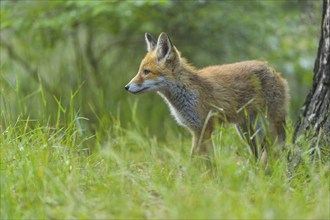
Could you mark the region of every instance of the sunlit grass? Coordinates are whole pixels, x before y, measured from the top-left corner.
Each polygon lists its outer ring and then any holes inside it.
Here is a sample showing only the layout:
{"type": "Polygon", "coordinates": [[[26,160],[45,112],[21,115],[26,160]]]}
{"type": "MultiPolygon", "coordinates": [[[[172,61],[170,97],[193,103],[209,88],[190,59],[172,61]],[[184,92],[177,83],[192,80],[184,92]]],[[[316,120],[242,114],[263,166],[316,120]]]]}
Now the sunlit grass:
{"type": "Polygon", "coordinates": [[[106,219],[111,218],[209,218],[290,218],[299,219],[304,218],[317,219],[329,217],[329,164],[317,164],[309,159],[308,153],[302,153],[303,164],[289,173],[286,156],[284,155],[272,163],[270,172],[266,172],[264,167],[249,163],[250,155],[231,127],[219,128],[214,137],[214,148],[211,158],[211,164],[201,160],[190,160],[189,155],[190,140],[171,133],[166,141],[160,141],[155,137],[150,137],[148,132],[134,126],[129,129],[122,128],[119,120],[113,119],[113,124],[106,137],[101,139],[97,136],[87,136],[78,126],[79,117],[74,117],[71,123],[58,128],[30,119],[19,119],[2,131],[0,138],[1,148],[1,219],[55,218],[59,219],[70,218],[106,219]]]}

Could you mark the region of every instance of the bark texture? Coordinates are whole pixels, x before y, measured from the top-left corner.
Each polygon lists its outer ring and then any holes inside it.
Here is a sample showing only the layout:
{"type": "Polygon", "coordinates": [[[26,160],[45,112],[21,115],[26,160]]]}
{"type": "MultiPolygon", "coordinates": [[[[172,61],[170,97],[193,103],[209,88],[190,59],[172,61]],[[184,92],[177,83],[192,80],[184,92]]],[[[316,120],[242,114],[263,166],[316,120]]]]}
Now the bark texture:
{"type": "Polygon", "coordinates": [[[311,137],[317,137],[317,140],[322,140],[322,145],[329,148],[330,144],[330,116],[329,118],[330,110],[330,0],[323,0],[323,11],[321,27],[321,34],[317,56],[314,67],[313,85],[308,95],[302,108],[302,112],[297,121],[293,137],[294,143],[300,135],[311,137]]]}

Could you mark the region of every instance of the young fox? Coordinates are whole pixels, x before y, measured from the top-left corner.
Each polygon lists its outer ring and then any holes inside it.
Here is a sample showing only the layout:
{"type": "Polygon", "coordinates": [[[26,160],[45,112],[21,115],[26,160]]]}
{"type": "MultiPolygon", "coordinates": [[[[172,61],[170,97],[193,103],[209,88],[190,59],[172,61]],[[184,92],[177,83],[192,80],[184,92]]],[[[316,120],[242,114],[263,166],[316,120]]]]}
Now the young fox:
{"type": "Polygon", "coordinates": [[[258,159],[257,136],[266,136],[262,130],[259,114],[267,118],[269,131],[272,138],[283,142],[285,138],[285,120],[288,98],[288,89],[287,82],[265,62],[259,61],[248,61],[218,66],[210,66],[199,70],[188,64],[186,60],[180,56],[180,52],[174,46],[166,33],[161,33],[156,41],[150,34],[146,33],[145,37],[148,53],[142,61],[138,73],[125,87],[126,91],[136,94],[152,91],[157,91],[168,105],[177,122],[190,130],[193,135],[191,154],[200,153],[206,153],[207,149],[215,123],[235,123],[242,137],[246,138],[254,155],[258,159]]]}

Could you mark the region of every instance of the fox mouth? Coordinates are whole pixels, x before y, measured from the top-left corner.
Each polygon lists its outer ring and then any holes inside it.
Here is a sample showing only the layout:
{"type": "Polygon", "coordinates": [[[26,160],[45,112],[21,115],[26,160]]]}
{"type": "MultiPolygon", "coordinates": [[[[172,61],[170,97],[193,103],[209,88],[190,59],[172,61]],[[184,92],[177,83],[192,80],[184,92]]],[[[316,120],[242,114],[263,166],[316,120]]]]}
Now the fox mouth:
{"type": "Polygon", "coordinates": [[[140,90],[136,91],[132,91],[133,94],[139,94],[144,92],[151,87],[145,87],[140,90]]]}

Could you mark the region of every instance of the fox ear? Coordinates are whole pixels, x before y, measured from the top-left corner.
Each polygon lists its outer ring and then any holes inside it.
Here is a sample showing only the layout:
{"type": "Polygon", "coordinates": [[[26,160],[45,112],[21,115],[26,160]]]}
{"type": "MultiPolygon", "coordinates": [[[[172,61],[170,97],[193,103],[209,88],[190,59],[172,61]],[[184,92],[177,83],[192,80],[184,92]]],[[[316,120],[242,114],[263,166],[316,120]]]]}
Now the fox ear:
{"type": "Polygon", "coordinates": [[[150,52],[155,49],[157,43],[155,39],[148,33],[145,33],[145,39],[147,46],[147,51],[150,52]]]}
{"type": "Polygon", "coordinates": [[[167,60],[171,58],[172,58],[173,52],[173,45],[170,40],[167,34],[163,32],[159,35],[156,48],[157,52],[157,56],[159,61],[167,60]]]}

